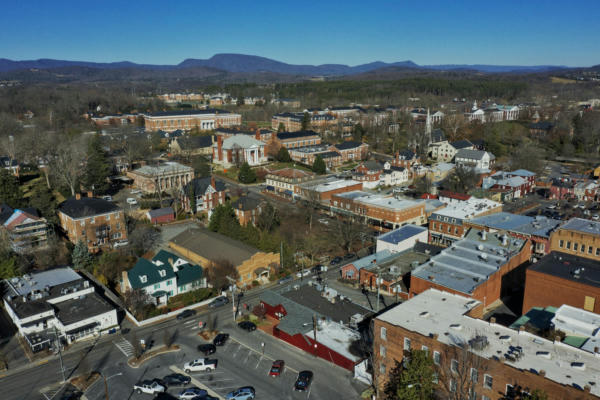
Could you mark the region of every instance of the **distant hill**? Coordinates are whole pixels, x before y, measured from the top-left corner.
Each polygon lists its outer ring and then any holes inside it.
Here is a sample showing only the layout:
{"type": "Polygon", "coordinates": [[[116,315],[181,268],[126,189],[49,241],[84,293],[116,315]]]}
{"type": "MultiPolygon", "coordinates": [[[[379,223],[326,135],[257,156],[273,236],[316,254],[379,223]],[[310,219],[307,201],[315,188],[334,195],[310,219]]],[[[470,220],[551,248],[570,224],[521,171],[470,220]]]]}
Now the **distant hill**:
{"type": "Polygon", "coordinates": [[[289,64],[260,56],[237,54],[217,54],[208,59],[187,59],[177,65],[161,65],[139,64],[127,61],[107,63],[45,59],[18,61],[6,59],[0,59],[0,72],[7,72],[23,70],[49,70],[68,67],[77,67],[92,68],[102,70],[143,70],[160,71],[187,70],[195,68],[205,68],[233,73],[271,73],[287,75],[314,76],[343,76],[367,73],[385,68],[394,68],[418,70],[455,71],[474,71],[486,73],[526,73],[552,71],[567,68],[563,66],[542,65],[534,66],[471,65],[452,64],[444,65],[425,65],[421,66],[411,61],[404,61],[389,63],[379,61],[353,66],[341,64],[303,65],[289,64]]]}

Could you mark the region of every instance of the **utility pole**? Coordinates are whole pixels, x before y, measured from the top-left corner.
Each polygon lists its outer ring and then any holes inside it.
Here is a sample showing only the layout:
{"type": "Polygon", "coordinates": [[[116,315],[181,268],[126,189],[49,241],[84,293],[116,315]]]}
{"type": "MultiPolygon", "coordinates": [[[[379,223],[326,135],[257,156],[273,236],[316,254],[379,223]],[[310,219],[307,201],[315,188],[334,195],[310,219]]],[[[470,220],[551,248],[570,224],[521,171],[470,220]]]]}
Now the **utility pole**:
{"type": "Polygon", "coordinates": [[[232,304],[233,321],[235,322],[236,318],[236,314],[235,297],[236,283],[235,279],[232,278],[228,276],[226,276],[226,277],[231,284],[232,304]]]}
{"type": "Polygon", "coordinates": [[[105,400],[109,400],[108,391],[107,379],[106,378],[103,373],[102,376],[104,381],[105,391],[105,400]]]}
{"type": "Polygon", "coordinates": [[[62,375],[62,382],[65,382],[66,378],[65,379],[65,374],[62,356],[61,350],[61,346],[58,335],[56,326],[54,326],[54,331],[56,342],[58,349],[60,364],[61,371],[62,375]]]}
{"type": "Polygon", "coordinates": [[[380,286],[382,282],[382,278],[378,278],[376,279],[377,289],[377,301],[376,312],[379,312],[380,293],[380,286]]]}

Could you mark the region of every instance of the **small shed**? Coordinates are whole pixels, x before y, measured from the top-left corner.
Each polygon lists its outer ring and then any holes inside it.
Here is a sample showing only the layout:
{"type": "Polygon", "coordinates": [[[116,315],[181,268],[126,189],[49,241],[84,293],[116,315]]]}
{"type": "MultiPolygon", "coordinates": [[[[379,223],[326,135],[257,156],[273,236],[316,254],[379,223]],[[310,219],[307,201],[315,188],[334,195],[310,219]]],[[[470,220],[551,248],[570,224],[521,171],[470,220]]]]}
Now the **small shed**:
{"type": "Polygon", "coordinates": [[[161,224],[171,222],[175,220],[175,213],[172,207],[167,207],[165,208],[155,209],[147,212],[147,218],[154,224],[161,224]]]}

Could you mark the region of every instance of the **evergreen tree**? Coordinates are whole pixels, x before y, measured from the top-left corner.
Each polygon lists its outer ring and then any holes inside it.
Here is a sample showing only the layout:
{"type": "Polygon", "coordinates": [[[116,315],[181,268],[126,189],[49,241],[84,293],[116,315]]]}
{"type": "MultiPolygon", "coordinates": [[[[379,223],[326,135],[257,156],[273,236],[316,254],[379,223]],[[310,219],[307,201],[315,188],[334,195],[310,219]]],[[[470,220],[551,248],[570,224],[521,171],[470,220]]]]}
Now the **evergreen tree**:
{"type": "Polygon", "coordinates": [[[317,155],[314,161],[312,168],[313,172],[317,174],[322,175],[326,173],[326,166],[324,161],[320,155],[317,155]]]}
{"type": "Polygon", "coordinates": [[[278,161],[283,162],[291,162],[291,158],[287,149],[285,146],[282,146],[279,150],[276,158],[277,158],[278,161]]]}
{"type": "Polygon", "coordinates": [[[72,256],[72,262],[75,269],[87,269],[92,265],[93,261],[93,256],[89,253],[87,245],[81,240],[79,240],[73,249],[72,256]]]}
{"type": "Polygon", "coordinates": [[[57,208],[57,202],[51,190],[48,188],[41,182],[34,187],[32,195],[29,198],[29,206],[38,210],[41,214],[51,225],[58,225],[58,220],[56,212],[57,208]]]}
{"type": "Polygon", "coordinates": [[[99,135],[95,135],[88,143],[87,154],[87,163],[85,168],[84,183],[88,190],[93,190],[97,193],[103,193],[109,188],[108,179],[111,174],[111,166],[107,156],[102,146],[101,140],[99,135]]]}
{"type": "Polygon", "coordinates": [[[193,180],[188,186],[188,195],[190,206],[191,212],[192,214],[196,214],[197,209],[196,198],[195,185],[193,180]]]}
{"type": "Polygon", "coordinates": [[[4,168],[0,168],[0,205],[4,203],[13,208],[19,208],[22,204],[23,198],[20,186],[18,179],[10,172],[4,168]]]}
{"type": "Polygon", "coordinates": [[[0,279],[7,279],[21,275],[19,269],[17,261],[17,257],[15,256],[2,255],[0,258],[0,279]]]}
{"type": "Polygon", "coordinates": [[[238,180],[242,183],[247,184],[252,183],[256,181],[256,174],[254,170],[252,170],[247,162],[244,162],[240,168],[238,175],[238,180]]]}
{"type": "Polygon", "coordinates": [[[304,131],[309,129],[310,128],[311,118],[309,113],[307,112],[305,112],[301,123],[301,129],[304,131]]]}
{"type": "Polygon", "coordinates": [[[409,356],[406,356],[402,363],[396,362],[395,366],[390,372],[389,378],[385,388],[385,393],[388,399],[411,400],[428,400],[434,398],[435,376],[434,365],[432,359],[425,350],[412,350],[409,356]]]}
{"type": "Polygon", "coordinates": [[[285,131],[285,126],[281,121],[278,126],[278,128],[277,132],[280,133],[285,131]]]}

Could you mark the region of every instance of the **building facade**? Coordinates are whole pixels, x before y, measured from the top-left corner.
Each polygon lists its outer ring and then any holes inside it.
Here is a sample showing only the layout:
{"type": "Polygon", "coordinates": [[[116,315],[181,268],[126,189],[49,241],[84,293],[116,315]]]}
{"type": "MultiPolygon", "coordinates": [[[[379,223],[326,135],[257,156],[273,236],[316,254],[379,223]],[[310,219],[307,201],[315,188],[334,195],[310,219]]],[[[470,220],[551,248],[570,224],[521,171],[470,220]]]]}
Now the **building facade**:
{"type": "Polygon", "coordinates": [[[593,260],[600,261],[600,222],[592,221],[579,218],[573,218],[558,227],[550,239],[550,250],[566,253],[593,260]]]}
{"type": "Polygon", "coordinates": [[[169,132],[180,129],[185,130],[199,129],[202,130],[212,130],[223,127],[228,127],[239,126],[242,121],[241,115],[224,110],[212,109],[205,109],[201,110],[179,111],[172,111],[149,113],[143,115],[146,131],[156,131],[161,130],[169,132]]]}
{"type": "Polygon", "coordinates": [[[194,178],[194,172],[193,168],[174,162],[167,162],[156,166],[146,165],[132,171],[127,171],[127,176],[133,180],[133,185],[145,193],[156,193],[160,191],[179,190],[194,178]]]}
{"type": "Polygon", "coordinates": [[[46,219],[38,216],[36,210],[14,210],[6,205],[0,205],[0,230],[4,231],[12,249],[18,253],[25,253],[29,251],[46,247],[48,239],[48,225],[46,219]]]}

